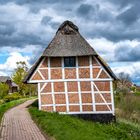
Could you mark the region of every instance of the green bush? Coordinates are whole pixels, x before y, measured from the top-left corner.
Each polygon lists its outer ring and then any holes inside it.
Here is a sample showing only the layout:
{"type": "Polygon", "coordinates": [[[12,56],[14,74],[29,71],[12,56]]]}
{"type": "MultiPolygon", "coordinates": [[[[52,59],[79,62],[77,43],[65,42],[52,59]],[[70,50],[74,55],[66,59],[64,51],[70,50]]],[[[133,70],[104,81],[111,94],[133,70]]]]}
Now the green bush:
{"type": "Polygon", "coordinates": [[[9,90],[9,86],[8,85],[4,83],[0,83],[0,99],[1,99],[8,94],[9,90]]]}
{"type": "Polygon", "coordinates": [[[4,100],[1,99],[0,101],[0,105],[4,103],[4,100]]]}
{"type": "Polygon", "coordinates": [[[22,97],[19,93],[15,92],[16,93],[10,94],[4,97],[5,102],[9,102],[13,100],[16,100],[22,98],[22,97]]]}
{"type": "Polygon", "coordinates": [[[133,94],[138,95],[140,96],[140,91],[137,91],[133,94]]]}

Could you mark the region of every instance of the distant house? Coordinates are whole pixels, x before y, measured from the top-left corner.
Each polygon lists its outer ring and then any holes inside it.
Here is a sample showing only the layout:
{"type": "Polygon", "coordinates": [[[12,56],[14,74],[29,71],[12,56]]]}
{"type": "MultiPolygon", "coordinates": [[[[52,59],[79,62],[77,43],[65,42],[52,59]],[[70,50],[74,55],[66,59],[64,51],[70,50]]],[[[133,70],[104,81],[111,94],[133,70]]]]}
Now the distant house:
{"type": "Polygon", "coordinates": [[[67,114],[72,114],[81,116],[85,116],[94,118],[101,118],[109,120],[114,116],[114,102],[112,81],[117,79],[116,77],[109,67],[104,61],[80,34],[77,26],[70,21],[65,21],[58,29],[54,38],[45,50],[41,57],[37,61],[30,70],[28,74],[24,80],[25,83],[38,83],[39,109],[51,112],[57,112],[67,114]],[[98,114],[101,117],[97,117],[98,114]]]}
{"type": "Polygon", "coordinates": [[[8,85],[9,87],[9,93],[17,92],[18,90],[18,85],[13,82],[9,76],[0,76],[0,83],[4,83],[8,85]]]}

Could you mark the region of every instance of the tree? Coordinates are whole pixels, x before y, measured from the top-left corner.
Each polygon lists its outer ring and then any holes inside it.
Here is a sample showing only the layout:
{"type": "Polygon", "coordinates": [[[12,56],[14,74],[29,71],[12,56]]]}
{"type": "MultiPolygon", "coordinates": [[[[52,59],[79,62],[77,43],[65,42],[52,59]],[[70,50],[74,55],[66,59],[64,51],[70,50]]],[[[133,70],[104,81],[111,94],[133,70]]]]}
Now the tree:
{"type": "Polygon", "coordinates": [[[119,73],[118,77],[120,82],[122,86],[128,87],[131,82],[131,79],[129,74],[122,72],[120,73],[119,73]]]}
{"type": "Polygon", "coordinates": [[[36,90],[36,86],[34,85],[28,84],[28,85],[24,83],[23,84],[23,80],[27,73],[28,69],[28,68],[25,62],[24,61],[20,61],[16,63],[17,65],[17,67],[14,72],[12,76],[12,80],[19,86],[19,93],[24,96],[27,95],[35,94],[36,90]]]}
{"type": "Polygon", "coordinates": [[[9,86],[8,85],[4,83],[0,83],[0,99],[7,95],[9,91],[9,86]]]}
{"type": "Polygon", "coordinates": [[[118,93],[121,94],[119,93],[125,94],[130,93],[132,85],[131,79],[129,74],[122,72],[118,74],[118,77],[119,81],[117,83],[117,90],[116,88],[117,93],[118,93]]]}

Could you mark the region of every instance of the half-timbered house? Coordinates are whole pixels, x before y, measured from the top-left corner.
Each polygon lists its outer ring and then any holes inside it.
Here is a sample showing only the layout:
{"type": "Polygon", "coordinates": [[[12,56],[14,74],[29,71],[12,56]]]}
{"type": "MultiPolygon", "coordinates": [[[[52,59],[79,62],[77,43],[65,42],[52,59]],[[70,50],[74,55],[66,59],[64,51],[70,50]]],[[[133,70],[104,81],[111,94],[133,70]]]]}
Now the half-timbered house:
{"type": "Polygon", "coordinates": [[[67,114],[78,114],[83,115],[81,114],[88,115],[94,114],[103,115],[114,115],[114,107],[113,90],[112,81],[116,79],[115,75],[113,73],[109,67],[90,45],[81,35],[77,26],[70,21],[65,21],[58,29],[55,36],[43,53],[30,70],[28,74],[24,80],[24,82],[29,83],[38,83],[38,89],[39,109],[51,112],[57,112],[67,114]]]}

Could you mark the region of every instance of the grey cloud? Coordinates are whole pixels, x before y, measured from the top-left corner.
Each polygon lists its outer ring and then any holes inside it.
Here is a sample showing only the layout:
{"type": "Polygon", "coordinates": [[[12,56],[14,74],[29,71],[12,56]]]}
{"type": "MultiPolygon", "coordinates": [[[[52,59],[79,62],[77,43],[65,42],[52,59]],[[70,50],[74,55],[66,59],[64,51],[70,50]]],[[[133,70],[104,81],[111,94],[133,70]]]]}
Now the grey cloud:
{"type": "Polygon", "coordinates": [[[77,10],[77,13],[82,16],[88,16],[86,15],[90,14],[91,11],[93,13],[95,10],[96,9],[92,6],[88,4],[81,4],[77,10]]]}
{"type": "Polygon", "coordinates": [[[0,37],[1,35],[6,36],[11,36],[16,30],[14,26],[7,23],[1,22],[0,25],[0,37]]]}
{"type": "MultiPolygon", "coordinates": [[[[68,19],[74,21],[74,23],[78,25],[80,30],[82,33],[86,38],[90,38],[103,37],[114,42],[119,42],[117,41],[128,39],[126,40],[131,40],[135,39],[140,40],[140,33],[139,24],[137,20],[138,16],[137,14],[130,14],[133,13],[139,13],[138,8],[134,8],[136,4],[137,1],[132,2],[131,0],[127,1],[130,3],[134,3],[132,7],[126,11],[122,13],[117,17],[116,17],[107,9],[101,9],[100,6],[104,2],[97,2],[98,4],[93,5],[95,4],[89,5],[85,1],[83,5],[83,0],[74,0],[70,1],[66,0],[44,0],[40,1],[36,0],[13,0],[15,3],[26,6],[30,9],[32,9],[35,15],[37,13],[39,9],[46,8],[44,7],[49,8],[48,7],[52,9],[56,15],[58,15],[64,19],[68,19]],[[133,24],[131,23],[136,23],[130,26],[129,25],[129,24],[133,24]],[[78,7],[77,9],[75,8],[78,7]],[[135,12],[130,12],[133,11],[135,12]]],[[[17,45],[15,44],[22,46],[22,44],[39,44],[39,43],[44,45],[46,41],[47,43],[48,38],[47,37],[44,41],[40,36],[45,36],[45,31],[43,34],[37,33],[39,31],[34,31],[34,33],[25,33],[17,32],[15,28],[17,24],[15,20],[11,23],[11,19],[7,20],[7,22],[10,26],[5,29],[1,29],[4,27],[0,27],[0,40],[2,44],[0,45],[17,45]],[[7,34],[5,37],[4,34],[7,34]],[[9,37],[8,35],[9,33],[10,35],[9,37]]],[[[54,22],[55,20],[51,17],[51,13],[50,12],[50,17],[46,16],[43,17],[41,21],[41,26],[45,27],[50,26],[54,30],[54,34],[58,26],[64,21],[54,22]]],[[[119,0],[119,1],[121,5],[126,2],[123,0],[119,0]]],[[[117,2],[108,0],[109,2],[114,4],[114,6],[117,2]]],[[[9,0],[5,0],[5,2],[12,2],[9,0]]],[[[4,0],[2,0],[0,3],[4,2],[4,0]]],[[[23,27],[24,29],[24,25],[23,23],[23,27]]],[[[48,34],[47,31],[46,34],[48,34]]]]}
{"type": "Polygon", "coordinates": [[[139,45],[135,47],[129,46],[124,46],[118,47],[115,51],[115,58],[119,61],[140,61],[140,45],[139,45]]]}
{"type": "MultiPolygon", "coordinates": [[[[36,45],[35,47],[37,48],[32,52],[33,56],[32,54],[30,61],[29,59],[29,62],[31,65],[35,63],[35,60],[36,62],[39,57],[43,52],[46,46],[45,47],[40,45],[36,45]]],[[[45,43],[48,44],[48,42],[45,43]]]]}
{"type": "Polygon", "coordinates": [[[62,3],[66,4],[64,3],[69,4],[76,3],[84,0],[38,0],[40,1],[36,0],[1,0],[0,3],[3,4],[11,2],[14,2],[21,5],[26,4],[34,4],[32,3],[36,4],[34,3],[42,4],[40,3],[45,4],[47,4],[52,3],[50,4],[55,3],[62,3]]]}
{"type": "Polygon", "coordinates": [[[14,33],[11,35],[0,34],[0,44],[1,48],[3,46],[12,46],[23,47],[23,46],[28,44],[35,45],[39,44],[40,45],[44,45],[47,43],[38,36],[33,34],[25,34],[21,33],[19,34],[15,32],[16,33],[14,33]]]}
{"type": "MultiPolygon", "coordinates": [[[[103,37],[109,40],[114,42],[118,42],[124,40],[133,40],[135,39],[140,40],[140,34],[139,23],[137,23],[133,26],[129,27],[127,27],[127,25],[121,23],[121,22],[114,20],[112,20],[112,21],[104,23],[105,24],[101,27],[97,25],[99,24],[96,25],[86,25],[86,28],[83,27],[85,26],[79,26],[82,28],[80,28],[82,32],[82,34],[85,34],[83,35],[89,38],[94,38],[92,37],[96,38],[96,37],[98,38],[103,37]]],[[[100,24],[101,22],[98,23],[100,24]]]]}
{"type": "Polygon", "coordinates": [[[35,45],[46,45],[46,43],[49,38],[48,38],[45,40],[43,40],[40,36],[40,34],[32,33],[24,32],[20,32],[22,31],[17,30],[16,25],[15,23],[8,23],[8,22],[6,23],[0,22],[0,47],[7,46],[22,47],[25,45],[30,45],[28,44],[35,45]]]}
{"type": "Polygon", "coordinates": [[[45,25],[49,23],[52,19],[52,17],[46,16],[44,16],[41,21],[41,24],[45,25]]]}
{"type": "Polygon", "coordinates": [[[11,3],[12,2],[22,6],[23,5],[29,7],[31,12],[36,13],[40,11],[42,9],[47,9],[49,7],[56,8],[58,11],[58,8],[61,12],[62,9],[70,9],[66,7],[69,7],[73,5],[75,8],[75,5],[80,3],[84,1],[85,0],[0,0],[0,4],[4,4],[2,5],[9,3],[11,3]]]}
{"type": "Polygon", "coordinates": [[[41,21],[41,24],[44,25],[50,25],[53,29],[57,29],[59,24],[61,23],[57,22],[54,22],[52,19],[52,17],[46,16],[44,16],[41,21]]]}
{"type": "Polygon", "coordinates": [[[139,0],[108,0],[109,2],[115,5],[119,5],[120,7],[121,8],[127,6],[131,4],[131,5],[135,5],[135,4],[139,3],[139,0]]]}
{"type": "Polygon", "coordinates": [[[127,25],[129,25],[136,22],[139,18],[140,16],[139,10],[140,6],[140,4],[136,4],[138,5],[133,6],[119,15],[117,18],[122,21],[127,25]]]}
{"type": "Polygon", "coordinates": [[[92,5],[86,4],[82,4],[78,7],[77,11],[77,15],[80,16],[81,16],[81,18],[85,19],[86,22],[88,22],[86,21],[95,23],[100,22],[98,23],[102,22],[107,22],[112,20],[113,18],[113,16],[110,11],[109,11],[105,9],[101,9],[99,4],[92,5]]]}

